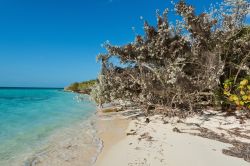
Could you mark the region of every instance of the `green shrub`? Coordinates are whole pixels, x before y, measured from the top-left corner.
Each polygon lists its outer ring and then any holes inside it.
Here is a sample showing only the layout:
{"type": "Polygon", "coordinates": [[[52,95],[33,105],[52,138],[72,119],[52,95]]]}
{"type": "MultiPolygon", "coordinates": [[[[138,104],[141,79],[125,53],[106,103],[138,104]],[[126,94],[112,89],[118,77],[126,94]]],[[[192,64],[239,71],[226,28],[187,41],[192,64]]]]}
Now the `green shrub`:
{"type": "MultiPolygon", "coordinates": [[[[228,88],[224,96],[224,83],[229,85],[230,81],[224,81],[229,78],[234,77],[233,83],[238,83],[250,73],[249,27],[244,27],[243,21],[247,14],[249,4],[247,0],[232,0],[227,0],[215,10],[211,11],[213,14],[206,12],[197,15],[193,7],[181,0],[175,6],[175,11],[181,16],[181,20],[177,21],[174,27],[170,24],[167,15],[169,10],[165,10],[162,15],[157,12],[157,25],[154,26],[145,21],[144,26],[144,35],[136,35],[134,41],[121,46],[113,45],[107,42],[103,45],[107,48],[107,52],[98,56],[98,60],[101,61],[102,67],[98,81],[91,94],[95,101],[99,104],[108,103],[114,100],[129,100],[141,107],[146,111],[148,107],[152,105],[161,106],[165,108],[180,108],[175,110],[191,110],[203,109],[207,106],[215,105],[216,97],[215,90],[220,89],[217,96],[221,96],[232,105],[236,105],[242,109],[247,109],[248,105],[248,100],[241,101],[247,97],[239,96],[239,91],[234,84],[230,84],[230,91],[228,88]],[[238,96],[239,100],[231,101],[230,94],[238,96]],[[112,58],[118,58],[120,64],[113,63],[112,58]]],[[[243,90],[247,89],[244,85],[243,90]]]]}
{"type": "Polygon", "coordinates": [[[87,94],[90,93],[92,87],[95,85],[96,81],[97,80],[91,80],[89,81],[82,82],[80,83],[76,82],[65,88],[65,90],[69,91],[78,92],[84,92],[84,93],[86,92],[87,94]]]}
{"type": "Polygon", "coordinates": [[[70,85],[70,86],[66,88],[66,90],[73,91],[78,91],[79,85],[80,84],[76,82],[70,85]]]}
{"type": "Polygon", "coordinates": [[[229,79],[224,82],[223,86],[224,91],[223,92],[226,99],[228,103],[229,103],[232,105],[237,107],[237,110],[246,110],[250,111],[250,77],[246,77],[243,79],[238,83],[234,83],[233,79],[229,79]]]}

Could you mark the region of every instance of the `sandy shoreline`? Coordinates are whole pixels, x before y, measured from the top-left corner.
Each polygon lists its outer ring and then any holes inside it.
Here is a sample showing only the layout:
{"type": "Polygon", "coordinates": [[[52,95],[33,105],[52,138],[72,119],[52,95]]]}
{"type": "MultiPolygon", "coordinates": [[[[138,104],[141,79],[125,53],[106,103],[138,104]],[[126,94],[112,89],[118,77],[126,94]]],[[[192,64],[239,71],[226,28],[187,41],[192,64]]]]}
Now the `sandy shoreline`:
{"type": "Polygon", "coordinates": [[[97,135],[96,123],[99,119],[94,115],[79,123],[74,124],[69,127],[62,130],[59,130],[55,133],[49,138],[49,142],[37,152],[34,154],[27,155],[28,158],[23,160],[25,160],[24,164],[16,164],[12,166],[20,165],[29,166],[80,166],[84,165],[88,166],[92,165],[96,161],[97,157],[101,151],[102,145],[101,141],[97,135]]]}
{"type": "Polygon", "coordinates": [[[98,123],[99,128],[101,128],[100,133],[99,131],[99,136],[103,142],[103,147],[101,152],[96,161],[95,165],[101,165],[101,164],[106,157],[106,155],[111,147],[116,144],[121,140],[122,140],[126,137],[126,133],[124,132],[127,128],[129,123],[129,120],[121,119],[116,119],[112,120],[100,120],[98,123]]]}
{"type": "Polygon", "coordinates": [[[13,166],[21,165],[28,166],[91,166],[95,163],[97,163],[103,159],[106,153],[106,150],[114,144],[125,137],[125,131],[129,124],[128,115],[122,116],[120,113],[116,114],[103,114],[101,117],[97,111],[97,115],[93,115],[87,119],[77,124],[71,125],[71,127],[64,130],[60,130],[52,135],[49,142],[45,144],[45,147],[41,147],[41,150],[33,154],[24,155],[28,158],[23,158],[22,161],[17,161],[17,164],[13,162],[13,166]]]}
{"type": "Polygon", "coordinates": [[[36,156],[29,166],[91,166],[95,161],[94,166],[184,166],[220,166],[224,165],[231,166],[250,166],[250,120],[246,120],[243,124],[241,119],[225,116],[221,113],[213,111],[206,111],[203,115],[191,117],[186,119],[170,118],[160,115],[149,116],[149,123],[144,120],[147,119],[136,110],[126,110],[128,111],[103,113],[99,110],[96,116],[87,123],[89,127],[75,127],[76,132],[71,132],[77,134],[65,139],[57,139],[64,141],[56,143],[56,147],[41,155],[36,156]],[[97,159],[92,157],[98,153],[97,159]]]}
{"type": "Polygon", "coordinates": [[[183,121],[182,121],[177,118],[168,118],[160,116],[154,116],[150,117],[150,123],[146,123],[143,117],[131,120],[125,120],[119,117],[105,122],[108,130],[102,130],[103,132],[99,135],[104,143],[103,149],[94,166],[111,166],[115,165],[124,166],[181,166],[185,165],[190,166],[219,166],[223,165],[232,166],[249,166],[250,163],[246,161],[250,155],[250,121],[248,120],[242,125],[240,121],[233,117],[225,117],[218,115],[210,116],[208,112],[208,116],[189,118],[183,121]],[[234,157],[222,153],[223,151],[227,152],[233,145],[229,143],[224,143],[218,140],[203,138],[201,136],[194,136],[201,133],[199,129],[208,128],[227,140],[237,140],[245,143],[249,151],[249,156],[244,156],[242,151],[242,158],[234,157]],[[229,132],[237,128],[242,129],[241,133],[235,134],[229,132]]]}

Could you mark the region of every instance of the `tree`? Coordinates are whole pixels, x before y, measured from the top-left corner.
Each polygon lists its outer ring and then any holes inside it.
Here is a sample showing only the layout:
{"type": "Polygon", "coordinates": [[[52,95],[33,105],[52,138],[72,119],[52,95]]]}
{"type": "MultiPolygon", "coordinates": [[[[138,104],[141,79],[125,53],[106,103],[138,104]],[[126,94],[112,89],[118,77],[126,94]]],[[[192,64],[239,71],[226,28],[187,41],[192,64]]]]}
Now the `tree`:
{"type": "Polygon", "coordinates": [[[107,54],[102,54],[97,57],[102,62],[102,70],[98,82],[94,91],[96,101],[100,103],[110,102],[116,99],[130,100],[147,110],[149,105],[160,105],[169,108],[178,108],[182,110],[192,110],[215,104],[215,91],[221,88],[223,81],[229,77],[234,76],[236,81],[242,76],[247,74],[249,70],[249,40],[249,34],[246,38],[242,38],[243,24],[243,19],[246,15],[249,4],[246,0],[239,0],[240,3],[236,3],[227,1],[221,5],[220,15],[213,16],[213,14],[203,13],[196,15],[193,7],[181,1],[175,5],[176,12],[184,19],[174,27],[169,25],[167,17],[168,9],[161,15],[157,13],[157,27],[151,26],[146,20],[144,26],[145,36],[136,36],[134,42],[123,46],[113,46],[109,43],[104,44],[107,50],[107,54]],[[111,56],[120,59],[120,64],[124,64],[128,67],[122,68],[114,65],[110,60],[111,56]],[[229,23],[228,18],[235,21],[229,23]],[[221,12],[226,8],[226,12],[221,12]]]}

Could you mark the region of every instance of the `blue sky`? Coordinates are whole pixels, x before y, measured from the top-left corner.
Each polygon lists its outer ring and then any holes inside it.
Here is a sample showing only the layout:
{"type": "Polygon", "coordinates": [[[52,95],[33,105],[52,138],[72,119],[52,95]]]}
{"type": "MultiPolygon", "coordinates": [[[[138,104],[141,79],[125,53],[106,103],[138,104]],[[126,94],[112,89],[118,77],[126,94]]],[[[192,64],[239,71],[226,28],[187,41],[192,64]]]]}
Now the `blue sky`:
{"type": "MultiPolygon", "coordinates": [[[[72,82],[92,79],[96,78],[100,67],[95,58],[97,54],[105,51],[100,45],[108,40],[113,44],[123,44],[133,41],[134,37],[132,27],[135,27],[138,34],[142,32],[143,23],[140,19],[140,16],[152,23],[155,23],[155,12],[158,8],[161,12],[167,7],[171,7],[169,0],[0,0],[0,86],[25,86],[48,87],[62,87],[72,82]]],[[[209,7],[210,2],[217,2],[214,0],[204,0],[200,1],[194,0],[187,0],[197,8],[198,12],[209,7]]],[[[175,15],[170,15],[170,20],[175,21],[175,15]]]]}

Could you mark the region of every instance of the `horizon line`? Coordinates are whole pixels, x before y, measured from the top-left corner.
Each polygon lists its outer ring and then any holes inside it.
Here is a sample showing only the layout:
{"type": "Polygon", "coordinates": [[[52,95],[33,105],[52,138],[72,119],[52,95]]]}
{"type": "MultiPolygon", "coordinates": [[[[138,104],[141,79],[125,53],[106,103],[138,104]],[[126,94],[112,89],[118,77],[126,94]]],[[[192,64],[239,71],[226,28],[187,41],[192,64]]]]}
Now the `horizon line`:
{"type": "Polygon", "coordinates": [[[7,88],[12,89],[10,88],[15,89],[64,89],[64,87],[30,87],[22,86],[18,87],[6,86],[0,86],[0,89],[5,88],[7,88]]]}

